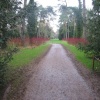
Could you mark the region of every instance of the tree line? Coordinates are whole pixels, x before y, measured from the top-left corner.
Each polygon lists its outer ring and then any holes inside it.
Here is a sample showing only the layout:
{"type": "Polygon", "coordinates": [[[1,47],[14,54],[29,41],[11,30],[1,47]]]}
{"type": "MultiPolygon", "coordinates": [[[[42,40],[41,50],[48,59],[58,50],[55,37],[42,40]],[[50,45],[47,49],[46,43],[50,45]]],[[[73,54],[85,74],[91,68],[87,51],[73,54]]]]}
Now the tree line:
{"type": "MultiPolygon", "coordinates": [[[[59,31],[64,30],[65,32],[65,33],[61,33],[60,31],[59,36],[60,38],[65,38],[76,37],[80,38],[81,37],[87,38],[86,37],[85,33],[86,35],[85,29],[86,27],[85,26],[86,22],[85,24],[86,16],[85,18],[86,14],[86,11],[85,2],[83,2],[83,4],[82,5],[81,0],[78,0],[78,2],[79,6],[77,7],[67,7],[67,5],[61,5],[60,7],[60,11],[61,13],[59,21],[60,23],[60,27],[59,31]],[[60,37],[60,33],[61,34],[64,36],[62,37],[60,37]],[[61,29],[64,28],[65,27],[65,29],[61,29]]],[[[82,1],[86,1],[84,0],[82,1]]]]}
{"type": "Polygon", "coordinates": [[[59,32],[59,39],[68,38],[82,38],[86,39],[87,43],[84,48],[85,52],[90,53],[93,55],[99,55],[100,57],[100,44],[99,46],[100,40],[100,27],[99,29],[100,25],[100,0],[92,0],[93,9],[90,10],[86,9],[85,2],[86,4],[85,0],[83,0],[83,4],[82,5],[82,0],[78,0],[79,6],[77,7],[67,7],[67,5],[65,1],[65,5],[61,5],[60,7],[60,11],[61,13],[59,21],[60,25],[59,32]]]}

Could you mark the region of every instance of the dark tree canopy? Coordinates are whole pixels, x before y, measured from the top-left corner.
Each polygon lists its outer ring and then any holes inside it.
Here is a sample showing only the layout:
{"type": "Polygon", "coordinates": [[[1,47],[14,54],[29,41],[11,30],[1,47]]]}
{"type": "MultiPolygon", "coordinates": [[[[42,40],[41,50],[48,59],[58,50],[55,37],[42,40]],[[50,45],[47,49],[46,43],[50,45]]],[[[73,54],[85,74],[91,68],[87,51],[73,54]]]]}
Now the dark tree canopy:
{"type": "Polygon", "coordinates": [[[89,17],[90,15],[89,20],[88,26],[89,32],[88,39],[89,43],[86,48],[86,52],[91,52],[95,55],[99,55],[100,57],[100,1],[98,0],[93,0],[93,10],[89,12],[89,17]]]}

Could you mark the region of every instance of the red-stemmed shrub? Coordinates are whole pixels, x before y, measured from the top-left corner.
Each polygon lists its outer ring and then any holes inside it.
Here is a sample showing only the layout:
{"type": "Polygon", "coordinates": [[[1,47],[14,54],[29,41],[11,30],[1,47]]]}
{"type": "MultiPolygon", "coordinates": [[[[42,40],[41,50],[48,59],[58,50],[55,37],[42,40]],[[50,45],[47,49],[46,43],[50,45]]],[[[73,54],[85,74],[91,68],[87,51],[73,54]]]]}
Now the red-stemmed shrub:
{"type": "Polygon", "coordinates": [[[76,45],[80,44],[84,45],[87,44],[87,40],[83,38],[69,38],[67,39],[63,39],[63,40],[68,42],[69,44],[76,45]]]}
{"type": "MultiPolygon", "coordinates": [[[[26,37],[28,38],[24,38],[24,43],[25,45],[29,45],[31,42],[31,45],[33,45],[37,46],[42,44],[49,40],[49,38],[35,38],[37,37],[30,38],[26,37]]],[[[10,39],[9,43],[14,44],[18,46],[22,46],[22,42],[21,38],[14,38],[10,39]]]]}

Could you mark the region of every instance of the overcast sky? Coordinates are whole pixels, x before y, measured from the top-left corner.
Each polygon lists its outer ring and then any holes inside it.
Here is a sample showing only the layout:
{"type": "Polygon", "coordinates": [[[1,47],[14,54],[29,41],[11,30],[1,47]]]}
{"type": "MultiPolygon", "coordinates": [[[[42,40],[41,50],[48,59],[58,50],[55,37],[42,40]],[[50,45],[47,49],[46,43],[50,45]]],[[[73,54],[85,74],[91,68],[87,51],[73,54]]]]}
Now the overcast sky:
{"type": "MultiPolygon", "coordinates": [[[[57,0],[34,0],[40,4],[42,4],[44,7],[49,6],[57,6],[60,2],[57,0]]],[[[78,6],[78,0],[66,0],[69,7],[70,6],[78,6]]],[[[86,0],[86,6],[87,8],[91,8],[92,6],[92,0],[86,0]]],[[[62,1],[64,0],[60,0],[62,1]]],[[[80,0],[82,1],[84,0],[80,0]]]]}
{"type": "MultiPolygon", "coordinates": [[[[56,6],[57,8],[58,4],[61,4],[61,2],[57,0],[33,0],[36,2],[41,5],[45,7],[48,6],[56,6]]],[[[78,7],[78,0],[66,0],[67,2],[67,6],[74,6],[78,7]]],[[[57,26],[59,17],[56,17],[56,21],[55,19],[52,23],[51,21],[51,26],[52,26],[54,31],[56,32],[57,30],[57,26]]],[[[92,0],[86,0],[86,7],[87,9],[91,9],[92,7],[92,0]]],[[[63,1],[65,0],[60,0],[63,1]]],[[[84,0],[80,0],[82,1],[84,0]]],[[[30,0],[28,0],[28,1],[29,1],[30,0]]]]}

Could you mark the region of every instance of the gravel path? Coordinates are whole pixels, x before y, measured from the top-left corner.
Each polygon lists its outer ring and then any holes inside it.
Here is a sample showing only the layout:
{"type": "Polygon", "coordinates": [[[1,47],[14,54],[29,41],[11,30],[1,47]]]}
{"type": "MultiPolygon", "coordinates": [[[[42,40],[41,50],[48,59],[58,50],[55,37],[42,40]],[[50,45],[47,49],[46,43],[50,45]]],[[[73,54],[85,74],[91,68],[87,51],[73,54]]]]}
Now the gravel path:
{"type": "Polygon", "coordinates": [[[80,75],[76,69],[74,64],[71,60],[67,55],[65,51],[61,45],[59,44],[53,44],[50,50],[46,56],[41,60],[35,69],[35,70],[27,86],[25,97],[24,96],[23,100],[97,100],[94,98],[94,94],[93,94],[91,89],[89,88],[84,79],[80,75]]]}

